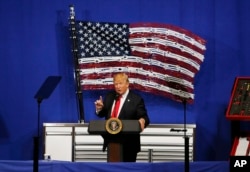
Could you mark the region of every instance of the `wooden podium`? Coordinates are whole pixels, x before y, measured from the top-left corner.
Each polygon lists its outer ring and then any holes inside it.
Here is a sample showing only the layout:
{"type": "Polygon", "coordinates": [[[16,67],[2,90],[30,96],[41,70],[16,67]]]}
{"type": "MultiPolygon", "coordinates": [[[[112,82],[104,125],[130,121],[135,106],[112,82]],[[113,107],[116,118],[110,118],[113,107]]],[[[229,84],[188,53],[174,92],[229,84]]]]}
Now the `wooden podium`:
{"type": "Polygon", "coordinates": [[[122,157],[123,153],[122,145],[123,135],[130,134],[138,134],[141,132],[141,128],[138,120],[120,120],[117,118],[111,118],[107,120],[96,120],[90,121],[88,128],[88,130],[89,134],[96,135],[101,135],[104,139],[104,151],[106,146],[107,146],[107,162],[121,162],[123,161],[122,157]]]}

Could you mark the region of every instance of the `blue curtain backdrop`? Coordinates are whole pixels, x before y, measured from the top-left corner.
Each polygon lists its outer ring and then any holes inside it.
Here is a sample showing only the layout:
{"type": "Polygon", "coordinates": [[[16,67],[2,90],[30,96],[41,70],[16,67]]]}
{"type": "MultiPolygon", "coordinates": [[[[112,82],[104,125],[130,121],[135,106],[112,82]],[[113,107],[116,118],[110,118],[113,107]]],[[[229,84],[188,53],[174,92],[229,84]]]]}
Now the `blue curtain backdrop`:
{"type": "MultiPolygon", "coordinates": [[[[200,161],[228,160],[231,147],[230,128],[230,122],[225,117],[225,111],[228,105],[232,87],[235,77],[240,76],[250,76],[249,44],[250,16],[249,11],[250,1],[245,0],[121,0],[20,0],[0,0],[0,7],[0,84],[1,88],[0,105],[0,159],[17,160],[28,160],[33,158],[33,138],[37,133],[37,125],[38,111],[37,102],[33,97],[48,75],[61,75],[62,79],[58,86],[50,97],[41,103],[40,131],[42,131],[42,122],[50,123],[78,122],[78,116],[73,75],[73,66],[68,26],[69,10],[69,5],[75,5],[76,19],[115,22],[157,22],[175,25],[191,31],[207,40],[207,49],[205,55],[205,60],[195,78],[195,104],[187,106],[187,122],[197,124],[195,152],[195,160],[200,161]]],[[[144,97],[150,118],[152,123],[183,123],[183,104],[171,100],[167,98],[139,92],[144,97]]],[[[95,119],[93,102],[106,91],[87,91],[83,93],[84,103],[85,122],[95,119]]]]}

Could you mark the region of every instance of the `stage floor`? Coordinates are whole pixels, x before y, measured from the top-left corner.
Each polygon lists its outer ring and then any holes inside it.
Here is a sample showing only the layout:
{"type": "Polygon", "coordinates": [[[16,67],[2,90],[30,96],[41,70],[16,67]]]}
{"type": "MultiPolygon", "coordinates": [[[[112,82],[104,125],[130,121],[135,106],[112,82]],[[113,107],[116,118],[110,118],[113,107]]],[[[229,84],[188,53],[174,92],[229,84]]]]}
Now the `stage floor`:
{"type": "MultiPolygon", "coordinates": [[[[155,163],[117,163],[87,162],[75,162],[53,161],[47,161],[41,160],[43,161],[39,161],[39,172],[98,172],[155,172],[185,172],[184,163],[182,162],[177,162],[155,163]]],[[[229,162],[225,161],[212,161],[206,162],[200,161],[202,162],[190,162],[190,172],[229,172],[229,162]]],[[[0,172],[33,172],[33,161],[14,161],[0,160],[0,172]]]]}

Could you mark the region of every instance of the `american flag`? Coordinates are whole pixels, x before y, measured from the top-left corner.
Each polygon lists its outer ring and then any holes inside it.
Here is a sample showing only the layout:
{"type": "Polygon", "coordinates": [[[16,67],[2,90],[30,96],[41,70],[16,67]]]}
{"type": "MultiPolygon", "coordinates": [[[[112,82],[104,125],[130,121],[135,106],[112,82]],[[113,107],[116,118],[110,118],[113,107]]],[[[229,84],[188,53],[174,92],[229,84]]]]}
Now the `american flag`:
{"type": "Polygon", "coordinates": [[[119,72],[124,72],[129,75],[130,88],[168,97],[174,100],[179,101],[187,100],[188,103],[193,103],[194,97],[194,85],[193,85],[195,74],[200,70],[200,64],[204,61],[205,44],[205,40],[189,31],[176,26],[164,24],[152,23],[136,23],[132,24],[118,23],[92,22],[76,21],[77,43],[78,49],[77,51],[80,74],[81,86],[83,90],[113,89],[113,74],[119,72]]]}

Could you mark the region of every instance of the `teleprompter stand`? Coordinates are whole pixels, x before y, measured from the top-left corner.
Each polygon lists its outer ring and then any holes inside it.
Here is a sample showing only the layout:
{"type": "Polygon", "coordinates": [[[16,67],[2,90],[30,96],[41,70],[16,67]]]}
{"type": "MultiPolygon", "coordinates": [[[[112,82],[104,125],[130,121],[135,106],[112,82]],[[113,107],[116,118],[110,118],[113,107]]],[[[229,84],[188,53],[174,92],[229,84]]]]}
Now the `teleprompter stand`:
{"type": "Polygon", "coordinates": [[[184,143],[185,149],[185,172],[189,172],[190,171],[190,167],[189,154],[189,136],[185,133],[187,133],[186,123],[187,125],[186,118],[186,100],[183,101],[184,109],[184,139],[185,143],[184,141],[185,145],[184,143]]]}
{"type": "Polygon", "coordinates": [[[127,134],[137,134],[141,132],[141,128],[139,123],[138,120],[121,120],[122,125],[121,130],[118,134],[113,134],[109,131],[113,121],[109,122],[109,120],[94,120],[89,122],[88,130],[89,134],[96,135],[101,135],[104,139],[104,146],[107,146],[107,162],[121,162],[123,161],[122,156],[123,153],[122,148],[122,137],[127,134]],[[107,145],[105,145],[105,141],[108,141],[107,145]]]}
{"type": "Polygon", "coordinates": [[[169,131],[176,132],[184,132],[184,146],[185,154],[184,152],[185,158],[185,172],[189,172],[190,171],[190,167],[189,152],[189,136],[185,133],[187,133],[187,129],[186,124],[187,126],[186,117],[186,104],[187,102],[185,98],[182,102],[183,103],[184,111],[184,129],[182,130],[176,129],[172,129],[169,131]]]}
{"type": "Polygon", "coordinates": [[[40,105],[43,99],[47,99],[52,93],[58,84],[61,79],[61,76],[48,76],[47,78],[42,85],[34,97],[37,101],[38,106],[38,110],[37,127],[37,136],[34,136],[34,142],[33,159],[33,172],[38,172],[39,170],[38,166],[39,154],[39,137],[40,133],[39,129],[40,123],[40,105]]]}

